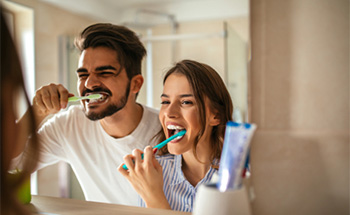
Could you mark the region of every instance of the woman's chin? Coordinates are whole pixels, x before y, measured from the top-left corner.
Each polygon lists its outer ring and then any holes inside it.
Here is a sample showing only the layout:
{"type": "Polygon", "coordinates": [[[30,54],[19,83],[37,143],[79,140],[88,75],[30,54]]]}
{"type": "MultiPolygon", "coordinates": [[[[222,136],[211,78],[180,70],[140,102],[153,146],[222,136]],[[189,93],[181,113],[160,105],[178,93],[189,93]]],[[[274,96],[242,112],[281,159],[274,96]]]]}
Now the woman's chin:
{"type": "Polygon", "coordinates": [[[175,147],[168,147],[168,150],[170,154],[177,155],[183,154],[183,150],[175,149],[175,147]]]}

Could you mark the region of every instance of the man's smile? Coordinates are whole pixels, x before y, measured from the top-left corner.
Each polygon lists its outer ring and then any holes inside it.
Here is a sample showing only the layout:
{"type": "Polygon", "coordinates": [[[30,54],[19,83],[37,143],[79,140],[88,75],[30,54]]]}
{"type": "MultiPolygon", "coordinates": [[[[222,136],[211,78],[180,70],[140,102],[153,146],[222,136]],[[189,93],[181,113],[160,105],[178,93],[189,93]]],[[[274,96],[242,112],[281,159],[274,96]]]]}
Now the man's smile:
{"type": "Polygon", "coordinates": [[[86,93],[85,96],[87,96],[93,94],[98,94],[102,95],[102,97],[98,99],[89,99],[85,100],[85,104],[89,106],[89,107],[92,106],[98,105],[106,102],[110,96],[110,94],[105,92],[93,92],[89,93],[86,93]]]}

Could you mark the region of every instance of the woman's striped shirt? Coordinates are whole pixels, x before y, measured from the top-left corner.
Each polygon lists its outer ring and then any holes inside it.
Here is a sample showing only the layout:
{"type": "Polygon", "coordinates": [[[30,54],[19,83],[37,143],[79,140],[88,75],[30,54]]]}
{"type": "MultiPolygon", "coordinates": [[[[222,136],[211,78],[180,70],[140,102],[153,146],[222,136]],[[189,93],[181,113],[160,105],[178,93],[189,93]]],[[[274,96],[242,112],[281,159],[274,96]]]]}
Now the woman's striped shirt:
{"type": "MultiPolygon", "coordinates": [[[[217,170],[211,167],[204,178],[194,187],[188,182],[183,173],[181,168],[182,164],[182,155],[177,155],[168,154],[161,156],[155,156],[163,169],[163,179],[164,181],[163,190],[172,210],[188,212],[192,212],[196,193],[199,185],[209,183],[212,177],[217,170]]],[[[145,207],[145,203],[139,196],[139,204],[141,207],[145,207]]],[[[215,160],[214,164],[216,165],[219,163],[215,160]]]]}

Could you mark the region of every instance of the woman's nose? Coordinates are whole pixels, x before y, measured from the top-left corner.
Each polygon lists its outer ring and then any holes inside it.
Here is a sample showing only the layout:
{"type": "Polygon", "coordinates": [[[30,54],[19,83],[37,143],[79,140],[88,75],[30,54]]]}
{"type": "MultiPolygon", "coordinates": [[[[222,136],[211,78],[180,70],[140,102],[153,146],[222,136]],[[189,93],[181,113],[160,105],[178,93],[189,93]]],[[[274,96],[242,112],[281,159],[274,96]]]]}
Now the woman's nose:
{"type": "Polygon", "coordinates": [[[176,103],[172,103],[170,104],[169,104],[165,111],[165,115],[169,118],[175,118],[179,117],[179,107],[176,103]]]}

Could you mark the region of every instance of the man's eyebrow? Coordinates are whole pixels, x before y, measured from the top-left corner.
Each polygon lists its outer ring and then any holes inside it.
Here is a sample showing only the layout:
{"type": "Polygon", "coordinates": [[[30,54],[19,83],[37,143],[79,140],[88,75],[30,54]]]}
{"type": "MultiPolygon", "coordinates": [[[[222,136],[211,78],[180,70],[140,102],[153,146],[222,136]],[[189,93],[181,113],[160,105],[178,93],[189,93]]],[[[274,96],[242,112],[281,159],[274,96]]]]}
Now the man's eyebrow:
{"type": "Polygon", "coordinates": [[[96,68],[95,70],[98,71],[109,70],[113,70],[117,71],[118,70],[114,67],[110,65],[105,65],[107,66],[101,66],[96,68]]]}
{"type": "Polygon", "coordinates": [[[83,68],[79,68],[75,71],[78,73],[85,72],[87,72],[87,69],[83,68]]]}
{"type": "MultiPolygon", "coordinates": [[[[96,68],[95,70],[98,71],[110,70],[114,70],[117,71],[117,69],[115,67],[108,65],[104,66],[101,66],[96,68]]],[[[78,68],[76,72],[78,73],[83,72],[88,72],[87,69],[83,68],[78,68]]]]}

